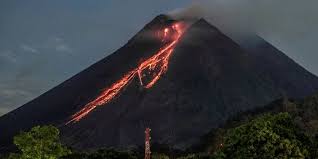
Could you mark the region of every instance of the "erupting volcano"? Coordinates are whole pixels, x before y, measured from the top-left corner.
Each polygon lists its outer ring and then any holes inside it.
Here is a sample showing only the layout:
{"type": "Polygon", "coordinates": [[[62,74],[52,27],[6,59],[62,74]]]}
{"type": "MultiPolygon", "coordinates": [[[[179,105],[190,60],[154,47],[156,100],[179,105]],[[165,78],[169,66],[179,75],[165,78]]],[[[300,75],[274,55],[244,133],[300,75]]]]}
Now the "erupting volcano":
{"type": "Polygon", "coordinates": [[[181,21],[161,14],[149,23],[119,49],[56,87],[12,112],[0,117],[0,151],[11,148],[13,136],[34,126],[52,124],[60,128],[63,143],[75,149],[97,149],[103,147],[113,147],[124,148],[144,145],[144,130],[149,126],[152,130],[152,143],[167,144],[173,148],[185,149],[199,141],[200,137],[222,124],[238,112],[255,109],[284,96],[299,98],[318,92],[318,78],[300,66],[266,41],[257,36],[247,40],[242,44],[234,41],[203,19],[192,21],[185,19],[181,21]]]}
{"type": "Polygon", "coordinates": [[[71,122],[76,122],[87,115],[90,112],[98,106],[103,105],[107,103],[114,98],[119,95],[123,88],[125,88],[137,74],[141,85],[145,88],[150,88],[159,80],[163,73],[167,71],[168,67],[169,59],[175,47],[186,28],[185,23],[179,22],[169,27],[163,29],[162,33],[158,33],[159,38],[162,38],[162,42],[168,41],[166,46],[162,48],[154,55],[140,64],[137,68],[124,75],[122,79],[114,83],[108,88],[107,88],[94,100],[85,105],[83,109],[73,115],[71,120],[67,124],[71,122]],[[148,70],[148,75],[150,74],[150,82],[147,83],[143,82],[144,75],[147,76],[143,73],[148,70]]]}

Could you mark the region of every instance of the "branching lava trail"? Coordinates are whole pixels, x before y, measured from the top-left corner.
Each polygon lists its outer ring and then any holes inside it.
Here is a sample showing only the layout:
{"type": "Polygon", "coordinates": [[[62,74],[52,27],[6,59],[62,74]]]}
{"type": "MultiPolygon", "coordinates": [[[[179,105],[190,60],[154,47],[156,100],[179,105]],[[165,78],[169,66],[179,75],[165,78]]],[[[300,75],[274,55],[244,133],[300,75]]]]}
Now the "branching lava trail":
{"type": "Polygon", "coordinates": [[[72,115],[71,120],[66,123],[67,124],[74,122],[78,122],[80,120],[88,114],[94,109],[99,106],[103,105],[111,101],[114,97],[118,96],[125,86],[127,86],[134,78],[134,77],[138,76],[141,85],[145,88],[151,88],[160,78],[167,70],[168,68],[169,59],[185,29],[185,24],[178,22],[180,23],[175,23],[169,27],[163,29],[162,33],[158,34],[163,42],[168,44],[162,48],[150,58],[142,62],[138,67],[124,75],[121,79],[114,83],[109,87],[102,91],[98,97],[84,106],[81,110],[72,115]]]}

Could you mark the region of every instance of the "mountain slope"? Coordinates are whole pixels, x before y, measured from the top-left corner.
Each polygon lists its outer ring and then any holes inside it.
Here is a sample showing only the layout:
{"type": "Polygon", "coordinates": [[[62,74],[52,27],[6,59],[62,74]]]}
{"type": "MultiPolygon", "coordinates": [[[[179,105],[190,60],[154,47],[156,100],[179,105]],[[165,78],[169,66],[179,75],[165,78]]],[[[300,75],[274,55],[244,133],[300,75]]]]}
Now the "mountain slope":
{"type": "Polygon", "coordinates": [[[24,130],[38,124],[55,124],[61,129],[63,142],[78,149],[85,149],[109,146],[124,147],[143,144],[145,127],[152,127],[152,136],[153,142],[166,143],[178,148],[184,148],[195,142],[212,128],[216,127],[237,112],[255,108],[266,104],[285,95],[296,97],[302,97],[313,93],[318,90],[318,79],[265,41],[259,45],[240,46],[217,29],[202,19],[197,21],[188,28],[177,45],[169,60],[168,70],[151,89],[145,89],[141,87],[138,78],[134,78],[121,94],[110,102],[95,109],[78,122],[65,125],[72,115],[93,99],[104,89],[108,87],[143,60],[148,58],[165,44],[151,35],[158,30],[163,29],[175,21],[165,16],[158,16],[119,50],[34,100],[0,118],[0,130],[2,130],[0,137],[2,149],[9,145],[13,135],[20,130],[24,130]]]}
{"type": "Polygon", "coordinates": [[[267,42],[259,36],[254,36],[248,41],[242,44],[241,45],[244,50],[249,53],[252,54],[257,62],[257,66],[262,73],[272,79],[275,83],[275,85],[283,87],[282,89],[287,90],[285,95],[291,97],[304,97],[304,95],[312,95],[305,92],[315,92],[317,89],[317,77],[313,75],[295,62],[279,50],[271,45],[271,44],[267,42]],[[284,76],[286,78],[280,78],[284,76]],[[296,89],[298,91],[292,91],[296,89]]]}

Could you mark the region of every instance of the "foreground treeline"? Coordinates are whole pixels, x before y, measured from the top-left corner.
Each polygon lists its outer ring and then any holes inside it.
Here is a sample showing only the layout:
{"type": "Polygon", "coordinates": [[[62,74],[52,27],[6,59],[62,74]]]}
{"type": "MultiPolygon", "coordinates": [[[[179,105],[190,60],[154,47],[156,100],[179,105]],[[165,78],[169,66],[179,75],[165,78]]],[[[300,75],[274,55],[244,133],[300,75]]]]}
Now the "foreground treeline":
{"type": "MultiPolygon", "coordinates": [[[[182,152],[169,149],[170,148],[164,147],[153,149],[152,159],[167,159],[171,158],[186,159],[244,159],[249,158],[268,159],[272,158],[283,159],[291,158],[298,159],[313,159],[318,158],[318,95],[295,101],[284,99],[276,101],[262,108],[253,111],[240,113],[221,127],[213,130],[208,134],[201,138],[201,142],[182,152]]],[[[1,157],[8,159],[139,159],[144,157],[142,149],[136,150],[126,151],[111,149],[103,149],[95,151],[85,152],[78,152],[70,149],[62,145],[59,139],[59,130],[53,126],[38,126],[33,128],[28,132],[23,132],[14,137],[14,143],[18,150],[1,157]]]]}

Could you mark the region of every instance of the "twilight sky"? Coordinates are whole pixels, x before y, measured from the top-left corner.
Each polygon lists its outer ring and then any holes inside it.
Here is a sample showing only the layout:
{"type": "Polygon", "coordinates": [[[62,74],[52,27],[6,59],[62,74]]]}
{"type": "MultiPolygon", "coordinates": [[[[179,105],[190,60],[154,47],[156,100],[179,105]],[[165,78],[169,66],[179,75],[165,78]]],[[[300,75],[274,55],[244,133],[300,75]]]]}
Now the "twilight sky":
{"type": "MultiPolygon", "coordinates": [[[[27,102],[48,90],[97,61],[110,54],[124,44],[138,31],[148,22],[153,19],[156,15],[174,10],[178,8],[183,8],[192,3],[191,0],[136,0],[130,1],[112,0],[29,0],[0,0],[0,114],[5,113],[27,102]]],[[[316,47],[317,23],[312,21],[318,18],[309,19],[307,13],[315,17],[317,11],[306,7],[313,6],[313,4],[306,4],[305,0],[300,7],[297,3],[290,3],[294,0],[289,0],[287,7],[284,5],[274,5],[285,8],[286,12],[296,19],[290,19],[287,24],[297,26],[291,26],[291,31],[278,34],[290,27],[278,25],[279,20],[274,22],[269,20],[267,25],[262,25],[269,29],[262,32],[266,38],[276,46],[285,52],[289,56],[313,73],[318,74],[318,69],[316,47]],[[300,8],[295,13],[294,7],[300,8]],[[295,30],[300,32],[295,35],[295,30]]],[[[233,11],[233,7],[243,10],[248,10],[241,6],[246,4],[242,3],[236,7],[237,4],[227,7],[233,11]]],[[[207,0],[202,0],[202,4],[216,7],[215,3],[211,3],[207,0]]],[[[267,24],[266,19],[270,19],[279,15],[264,16],[265,21],[261,21],[267,24]]],[[[267,11],[273,13],[273,11],[264,9],[262,14],[267,15],[267,11]]],[[[212,12],[207,12],[204,14],[217,14],[212,12]]],[[[226,11],[227,5],[222,4],[226,11]]],[[[286,19],[280,22],[285,23],[286,19]]],[[[212,7],[205,10],[214,9],[212,7]]],[[[318,5],[318,3],[311,1],[318,5]]],[[[225,12],[224,15],[229,13],[225,12]]]]}

